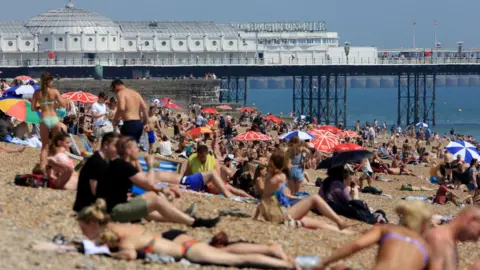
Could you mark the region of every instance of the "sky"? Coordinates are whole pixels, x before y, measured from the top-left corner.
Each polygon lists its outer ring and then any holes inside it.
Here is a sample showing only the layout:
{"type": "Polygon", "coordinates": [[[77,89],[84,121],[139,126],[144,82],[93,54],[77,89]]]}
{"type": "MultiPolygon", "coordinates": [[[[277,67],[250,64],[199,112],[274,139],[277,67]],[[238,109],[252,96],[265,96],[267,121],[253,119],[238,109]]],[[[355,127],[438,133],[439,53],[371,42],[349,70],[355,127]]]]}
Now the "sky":
{"type": "MultiPolygon", "coordinates": [[[[392,48],[411,48],[413,43],[413,22],[416,21],[416,47],[430,48],[434,46],[434,21],[437,20],[437,36],[443,47],[455,49],[457,41],[464,41],[464,48],[480,48],[480,36],[476,28],[479,24],[480,0],[463,0],[458,2],[443,0],[405,0],[401,1],[381,0],[249,0],[125,0],[73,0],[74,6],[96,12],[113,20],[132,21],[150,20],[167,21],[213,21],[222,23],[252,21],[326,21],[327,30],[338,32],[342,43],[349,40],[353,46],[374,46],[385,49],[392,48]]],[[[24,20],[49,10],[65,6],[68,0],[22,0],[10,1],[4,0],[1,5],[3,11],[0,20],[24,20]],[[21,12],[5,12],[5,10],[21,10],[21,12]]]]}

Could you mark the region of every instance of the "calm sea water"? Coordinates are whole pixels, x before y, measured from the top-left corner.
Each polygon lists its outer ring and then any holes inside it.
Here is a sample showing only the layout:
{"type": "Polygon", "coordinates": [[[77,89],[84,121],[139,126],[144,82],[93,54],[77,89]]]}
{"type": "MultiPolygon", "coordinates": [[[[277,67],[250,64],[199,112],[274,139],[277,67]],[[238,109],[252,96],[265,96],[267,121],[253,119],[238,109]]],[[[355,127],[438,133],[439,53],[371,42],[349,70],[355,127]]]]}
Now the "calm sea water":
{"type": "MultiPolygon", "coordinates": [[[[457,133],[473,135],[475,138],[480,139],[480,88],[436,88],[436,117],[437,125],[431,129],[437,131],[441,134],[446,133],[453,127],[457,133]]],[[[347,96],[347,126],[354,126],[356,121],[359,120],[363,123],[367,121],[372,122],[375,118],[380,123],[385,120],[388,125],[396,124],[397,116],[397,89],[348,89],[347,96]]],[[[282,112],[286,116],[292,109],[292,90],[288,89],[249,89],[247,105],[252,106],[254,105],[264,113],[271,112],[277,116],[282,112]]]]}

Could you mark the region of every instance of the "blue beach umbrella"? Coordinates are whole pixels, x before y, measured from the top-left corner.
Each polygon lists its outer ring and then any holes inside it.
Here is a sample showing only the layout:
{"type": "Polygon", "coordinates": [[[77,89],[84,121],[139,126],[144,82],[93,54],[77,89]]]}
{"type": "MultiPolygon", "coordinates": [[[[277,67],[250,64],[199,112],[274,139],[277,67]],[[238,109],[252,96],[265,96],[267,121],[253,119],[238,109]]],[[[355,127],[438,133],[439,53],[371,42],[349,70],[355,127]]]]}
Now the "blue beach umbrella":
{"type": "Polygon", "coordinates": [[[480,160],[480,156],[478,152],[477,151],[476,147],[469,143],[464,141],[461,141],[457,140],[459,141],[454,141],[449,143],[446,147],[447,151],[451,153],[454,157],[460,155],[465,162],[470,163],[470,161],[474,158],[478,160],[480,160]]]}
{"type": "Polygon", "coordinates": [[[8,89],[8,90],[2,95],[7,97],[16,96],[21,96],[24,98],[30,98],[33,96],[34,92],[38,90],[40,86],[36,85],[18,85],[20,86],[15,86],[8,89]]]}
{"type": "Polygon", "coordinates": [[[428,127],[428,124],[427,124],[423,122],[420,122],[415,125],[418,127],[424,127],[424,128],[428,127]]]}
{"type": "Polygon", "coordinates": [[[293,136],[297,136],[301,139],[300,140],[306,141],[304,140],[311,140],[315,138],[314,136],[306,132],[300,131],[296,130],[298,131],[294,131],[281,135],[280,137],[281,139],[290,140],[293,136]]]}

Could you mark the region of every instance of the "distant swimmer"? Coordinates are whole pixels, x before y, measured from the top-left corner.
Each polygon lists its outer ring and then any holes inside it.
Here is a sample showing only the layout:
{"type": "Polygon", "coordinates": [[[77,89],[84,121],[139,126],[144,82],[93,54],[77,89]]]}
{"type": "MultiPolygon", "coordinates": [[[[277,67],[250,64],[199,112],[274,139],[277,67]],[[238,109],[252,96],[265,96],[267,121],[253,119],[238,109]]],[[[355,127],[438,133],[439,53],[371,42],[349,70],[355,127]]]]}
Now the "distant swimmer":
{"type": "Polygon", "coordinates": [[[148,109],[143,99],[139,93],[131,89],[127,88],[121,80],[117,79],[112,82],[111,85],[112,90],[117,94],[118,106],[113,122],[113,127],[117,126],[119,120],[123,119],[123,125],[120,131],[122,135],[133,137],[138,143],[143,133],[144,126],[148,121],[148,109]]]}

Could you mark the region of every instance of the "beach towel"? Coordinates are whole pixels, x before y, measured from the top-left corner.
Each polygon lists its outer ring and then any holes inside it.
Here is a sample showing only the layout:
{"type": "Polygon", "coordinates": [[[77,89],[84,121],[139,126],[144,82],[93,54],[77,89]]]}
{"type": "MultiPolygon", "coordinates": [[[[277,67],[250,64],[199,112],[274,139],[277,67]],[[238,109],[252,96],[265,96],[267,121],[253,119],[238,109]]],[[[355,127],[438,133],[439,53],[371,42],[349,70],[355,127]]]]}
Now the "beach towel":
{"type": "MultiPolygon", "coordinates": [[[[159,165],[153,169],[155,170],[153,171],[166,171],[177,172],[178,164],[178,163],[164,161],[160,161],[159,165]]],[[[135,185],[133,185],[132,190],[131,189],[132,194],[139,196],[145,193],[145,190],[135,185]]],[[[146,162],[144,158],[140,158],[139,161],[143,171],[147,173],[148,170],[146,162]]]]}
{"type": "Polygon", "coordinates": [[[23,140],[16,137],[14,137],[10,135],[8,135],[4,142],[10,143],[18,145],[27,146],[35,148],[40,148],[42,147],[42,143],[41,142],[38,138],[37,136],[28,137],[23,140]]]}

